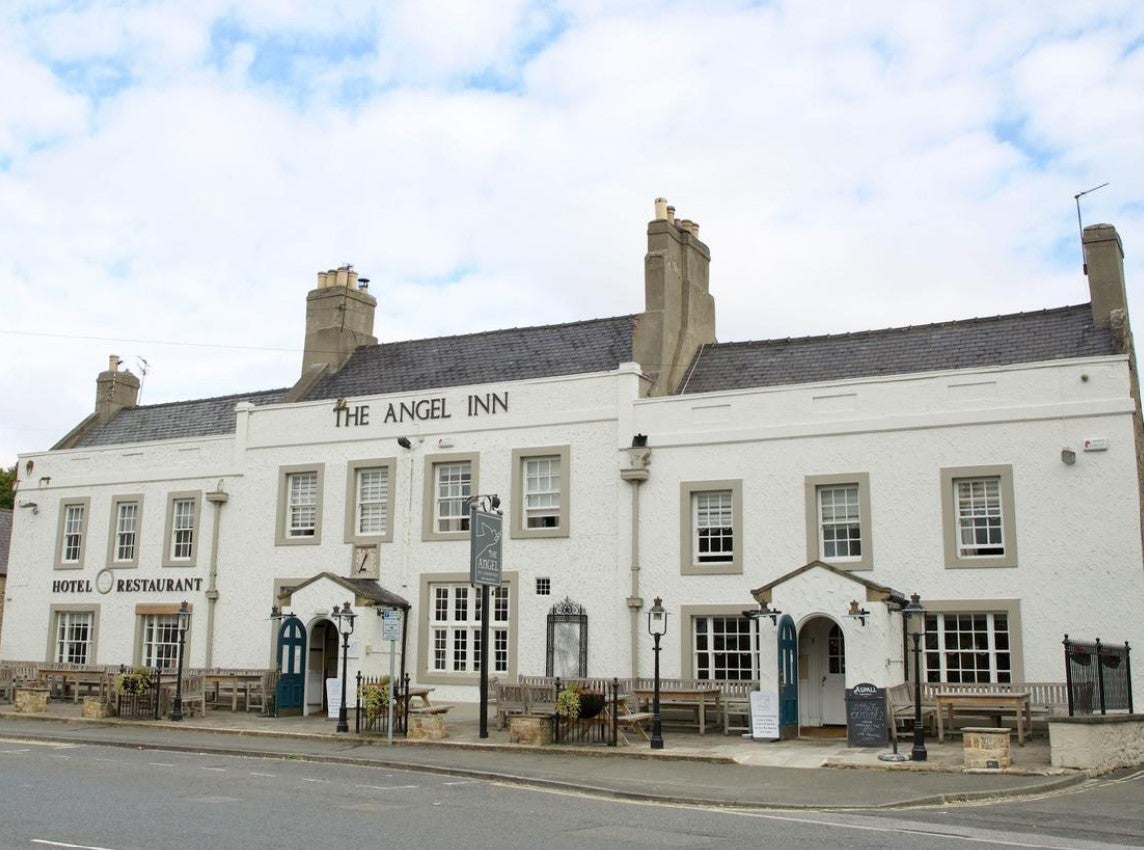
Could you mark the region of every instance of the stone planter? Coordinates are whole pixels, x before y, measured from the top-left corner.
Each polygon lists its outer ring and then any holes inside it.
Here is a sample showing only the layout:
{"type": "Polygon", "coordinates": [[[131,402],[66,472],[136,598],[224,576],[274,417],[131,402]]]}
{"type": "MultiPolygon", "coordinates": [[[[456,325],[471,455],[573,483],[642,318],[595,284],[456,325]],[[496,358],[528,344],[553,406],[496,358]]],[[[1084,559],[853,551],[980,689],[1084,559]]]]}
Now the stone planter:
{"type": "Polygon", "coordinates": [[[447,737],[447,733],[443,714],[423,714],[411,713],[409,717],[409,723],[407,735],[408,740],[439,740],[447,737]]]}
{"type": "Polygon", "coordinates": [[[509,742],[531,746],[540,746],[552,743],[553,737],[551,718],[544,717],[522,716],[510,716],[509,721],[509,742]]]}
{"type": "Polygon", "coordinates": [[[36,687],[27,686],[16,688],[14,704],[16,713],[42,713],[47,712],[50,689],[46,687],[36,687]]]}
{"type": "Polygon", "coordinates": [[[85,718],[96,719],[105,718],[113,715],[113,705],[106,701],[96,696],[85,696],[83,700],[82,716],[85,718]]]}
{"type": "Polygon", "coordinates": [[[1011,763],[1010,731],[1006,728],[980,727],[966,727],[962,730],[963,736],[963,746],[964,766],[968,769],[1004,769],[1009,767],[1011,763]]]}

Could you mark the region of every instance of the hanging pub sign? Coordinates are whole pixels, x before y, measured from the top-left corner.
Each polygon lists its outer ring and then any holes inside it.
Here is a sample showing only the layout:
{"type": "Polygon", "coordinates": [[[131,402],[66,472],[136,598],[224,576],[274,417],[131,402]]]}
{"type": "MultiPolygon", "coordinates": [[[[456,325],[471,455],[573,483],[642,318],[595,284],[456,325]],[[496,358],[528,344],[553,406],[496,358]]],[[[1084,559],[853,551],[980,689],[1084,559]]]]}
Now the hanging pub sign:
{"type": "Polygon", "coordinates": [[[502,579],[502,548],[501,544],[503,521],[502,515],[474,509],[471,513],[470,558],[470,584],[477,586],[500,586],[502,579]]]}

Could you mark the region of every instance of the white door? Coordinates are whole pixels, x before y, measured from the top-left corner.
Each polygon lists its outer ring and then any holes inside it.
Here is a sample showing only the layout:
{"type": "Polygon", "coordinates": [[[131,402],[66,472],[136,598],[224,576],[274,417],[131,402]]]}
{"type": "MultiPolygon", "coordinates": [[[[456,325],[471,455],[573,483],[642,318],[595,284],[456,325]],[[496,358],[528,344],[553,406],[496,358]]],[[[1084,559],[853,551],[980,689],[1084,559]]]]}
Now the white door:
{"type": "Polygon", "coordinates": [[[821,712],[823,725],[846,725],[845,696],[845,640],[841,628],[836,624],[831,624],[825,643],[825,669],[821,677],[822,687],[821,712]]]}

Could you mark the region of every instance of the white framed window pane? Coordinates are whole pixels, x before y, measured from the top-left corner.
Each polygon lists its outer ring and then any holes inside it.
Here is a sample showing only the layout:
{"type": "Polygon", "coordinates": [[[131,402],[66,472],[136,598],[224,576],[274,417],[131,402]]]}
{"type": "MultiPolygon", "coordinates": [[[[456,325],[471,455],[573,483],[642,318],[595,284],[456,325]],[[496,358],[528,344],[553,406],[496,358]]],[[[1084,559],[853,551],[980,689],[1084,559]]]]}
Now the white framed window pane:
{"type": "Polygon", "coordinates": [[[1007,614],[1000,612],[968,612],[964,613],[932,613],[926,615],[926,625],[924,661],[926,681],[956,683],[1012,683],[1012,658],[1007,614]]]}
{"type": "Polygon", "coordinates": [[[315,536],[316,532],[318,483],[316,472],[288,473],[288,513],[287,534],[291,537],[302,537],[315,536]]]}
{"type": "Polygon", "coordinates": [[[959,556],[964,557],[987,557],[1005,555],[1003,535],[1002,509],[1000,491],[1000,479],[995,477],[976,479],[959,479],[954,482],[957,509],[959,556]]]}
{"type": "MultiPolygon", "coordinates": [[[[480,638],[480,593],[466,584],[440,584],[432,586],[433,601],[431,639],[431,669],[438,672],[455,673],[479,672],[482,659],[482,648],[480,638]]],[[[509,668],[509,587],[502,586],[490,590],[492,622],[496,624],[490,631],[493,654],[493,672],[507,673],[509,668]]]]}
{"type": "Polygon", "coordinates": [[[176,667],[178,658],[179,618],[177,614],[144,615],[143,630],[142,663],[145,667],[154,668],[172,669],[176,667]]]}
{"type": "Polygon", "coordinates": [[[732,494],[728,491],[697,493],[693,495],[696,562],[703,563],[730,562],[734,557],[733,540],[734,536],[733,525],[732,494]]]}
{"type": "Polygon", "coordinates": [[[388,512],[388,470],[383,467],[357,470],[357,533],[363,535],[382,535],[387,532],[388,512]]]}
{"type": "Polygon", "coordinates": [[[523,466],[524,486],[524,523],[526,528],[559,528],[561,472],[559,456],[544,457],[526,459],[523,466]]]}
{"type": "Polygon", "coordinates": [[[54,660],[63,663],[86,664],[91,662],[91,649],[93,616],[92,612],[58,612],[56,620],[56,636],[54,660]]]}
{"type": "Polygon", "coordinates": [[[194,526],[194,513],[195,503],[193,499],[176,499],[172,504],[172,525],[171,558],[175,560],[190,558],[193,552],[194,526]]]}
{"type": "Polygon", "coordinates": [[[462,462],[435,465],[435,479],[436,495],[435,504],[437,533],[466,531],[469,529],[469,512],[468,501],[471,494],[471,464],[467,461],[462,462]]]}
{"type": "Polygon", "coordinates": [[[820,487],[818,491],[820,539],[820,549],[823,558],[833,560],[859,559],[862,553],[859,493],[857,485],[820,487]]]}
{"type": "Polygon", "coordinates": [[[749,680],[753,678],[753,649],[751,624],[748,618],[732,616],[693,617],[693,668],[698,679],[709,680],[749,680]]]}
{"type": "Polygon", "coordinates": [[[134,502],[127,502],[118,504],[116,521],[115,542],[115,561],[127,562],[135,560],[138,510],[138,504],[134,502]]]}
{"type": "Polygon", "coordinates": [[[80,505],[70,505],[65,508],[64,534],[62,544],[61,561],[67,563],[75,563],[79,561],[82,541],[84,514],[84,507],[80,505]]]}

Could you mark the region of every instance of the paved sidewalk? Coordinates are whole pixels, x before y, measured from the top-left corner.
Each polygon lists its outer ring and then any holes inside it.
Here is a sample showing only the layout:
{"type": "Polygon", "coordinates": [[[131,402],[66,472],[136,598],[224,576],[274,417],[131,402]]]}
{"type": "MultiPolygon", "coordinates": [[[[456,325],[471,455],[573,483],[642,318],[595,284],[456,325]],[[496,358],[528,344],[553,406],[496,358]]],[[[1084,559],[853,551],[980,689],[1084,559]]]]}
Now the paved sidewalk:
{"type": "Polygon", "coordinates": [[[210,710],[205,718],[188,718],[183,721],[84,720],[77,705],[53,702],[47,715],[16,714],[9,705],[0,707],[0,737],[269,757],[290,757],[446,773],[527,785],[666,802],[775,809],[849,809],[929,805],[1043,793],[1069,786],[1087,777],[1082,772],[1053,769],[1049,765],[1047,740],[1041,738],[1013,749],[1014,767],[1007,772],[967,773],[961,769],[961,742],[927,742],[928,762],[887,763],[877,758],[886,749],[850,749],[844,739],[814,739],[764,743],[718,733],[702,735],[665,730],[665,749],[653,752],[646,744],[616,747],[575,745],[534,748],[508,744],[507,731],[498,731],[491,716],[488,739],[479,738],[478,705],[456,705],[446,717],[450,738],[434,742],[411,742],[396,736],[392,747],[383,735],[337,734],[334,722],[323,718],[266,718],[250,713],[210,710]]]}

